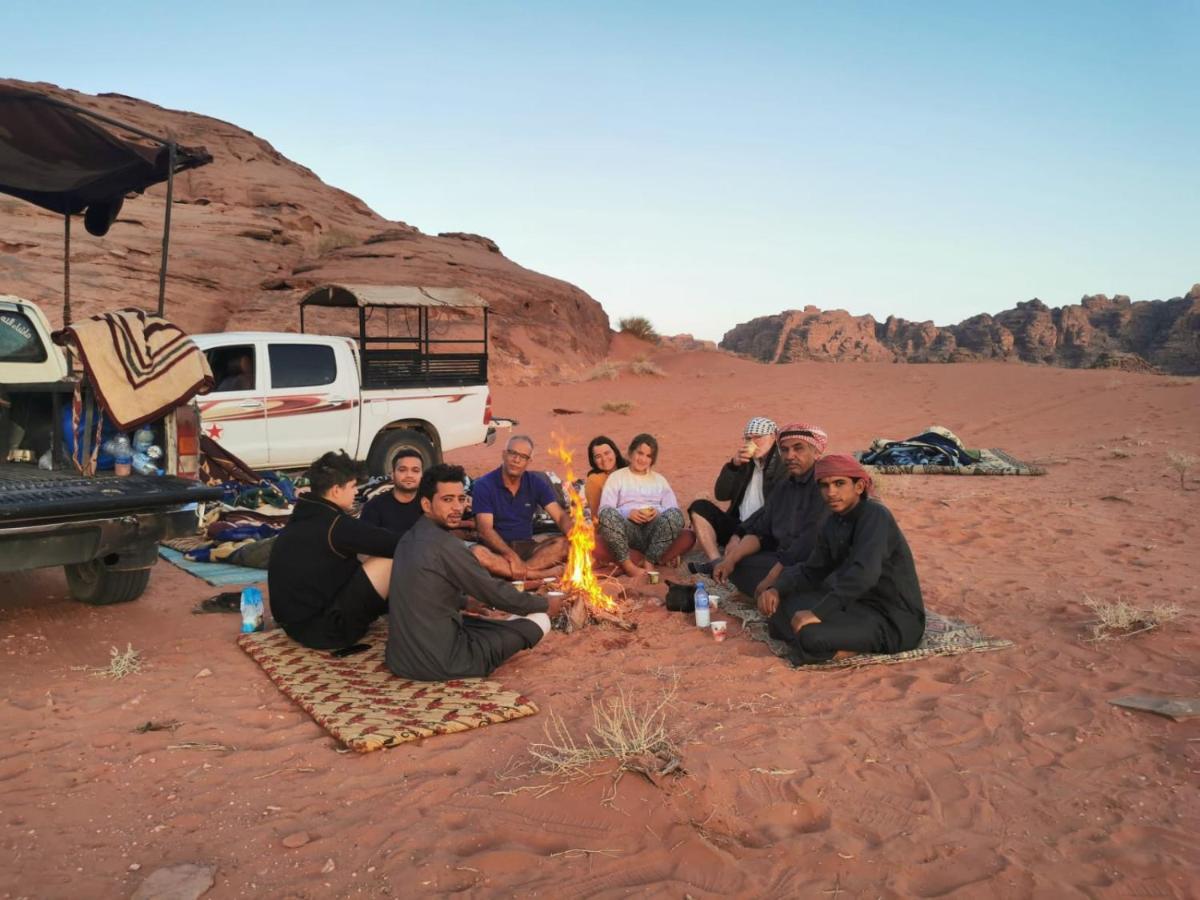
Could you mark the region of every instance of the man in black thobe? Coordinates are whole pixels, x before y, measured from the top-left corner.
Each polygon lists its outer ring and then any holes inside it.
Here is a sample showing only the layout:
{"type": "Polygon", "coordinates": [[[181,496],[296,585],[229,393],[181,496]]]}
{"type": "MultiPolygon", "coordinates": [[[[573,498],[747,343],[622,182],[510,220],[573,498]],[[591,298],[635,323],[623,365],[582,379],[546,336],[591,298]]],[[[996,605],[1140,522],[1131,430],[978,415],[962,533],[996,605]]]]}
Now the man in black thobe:
{"type": "Polygon", "coordinates": [[[463,542],[449,531],[460,526],[467,500],[462,467],[440,464],[429,469],[422,477],[419,494],[424,515],[396,545],[389,596],[389,633],[386,651],[386,664],[395,675],[415,680],[433,681],[486,676],[515,653],[535,646],[551,628],[551,617],[558,614],[561,602],[518,590],[487,573],[463,542]],[[490,607],[513,615],[496,614],[490,607]]]}
{"type": "Polygon", "coordinates": [[[904,536],[888,508],[869,496],[871,483],[868,474],[853,457],[837,455],[822,458],[815,466],[815,475],[831,514],[823,524],[814,550],[805,562],[784,569],[774,587],[763,591],[758,598],[759,610],[768,617],[771,635],[789,643],[796,664],[816,663],[861,653],[896,653],[916,648],[924,635],[925,615],[921,591],[912,554],[904,536]]]}
{"type": "Polygon", "coordinates": [[[777,445],[787,471],[787,477],[780,480],[767,497],[765,505],[739,527],[740,539],[729,544],[723,557],[713,568],[713,576],[720,584],[730,579],[742,594],[753,597],[774,584],[784,567],[806,560],[815,543],[820,524],[827,514],[813,471],[814,465],[824,451],[828,438],[822,428],[802,423],[791,423],[778,430],[777,445]]]}

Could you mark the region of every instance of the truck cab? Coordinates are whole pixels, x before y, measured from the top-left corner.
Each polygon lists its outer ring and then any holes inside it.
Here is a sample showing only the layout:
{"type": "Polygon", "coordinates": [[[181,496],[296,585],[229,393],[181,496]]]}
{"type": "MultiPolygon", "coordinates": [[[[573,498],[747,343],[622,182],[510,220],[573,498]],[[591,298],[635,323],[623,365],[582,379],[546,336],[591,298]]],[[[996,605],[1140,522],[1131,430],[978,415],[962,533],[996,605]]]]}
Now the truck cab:
{"type": "Polygon", "coordinates": [[[194,340],[207,356],[217,387],[199,401],[203,432],[254,468],[291,469],[306,467],[325,451],[343,450],[355,459],[365,460],[373,473],[389,475],[392,461],[401,448],[415,448],[429,467],[446,451],[494,440],[487,375],[487,305],[482,299],[458,290],[399,286],[322,285],[301,299],[301,333],[245,332],[194,335],[194,340]],[[312,322],[314,308],[358,309],[359,337],[304,333],[305,324],[312,322]],[[383,309],[384,335],[367,333],[370,313],[383,309]],[[467,335],[470,314],[483,314],[483,338],[467,335]],[[439,332],[438,313],[451,316],[439,332]]]}
{"type": "Polygon", "coordinates": [[[50,329],[48,320],[37,306],[13,295],[0,295],[0,384],[57,382],[67,378],[68,373],[65,359],[60,348],[48,340],[50,329]]]}

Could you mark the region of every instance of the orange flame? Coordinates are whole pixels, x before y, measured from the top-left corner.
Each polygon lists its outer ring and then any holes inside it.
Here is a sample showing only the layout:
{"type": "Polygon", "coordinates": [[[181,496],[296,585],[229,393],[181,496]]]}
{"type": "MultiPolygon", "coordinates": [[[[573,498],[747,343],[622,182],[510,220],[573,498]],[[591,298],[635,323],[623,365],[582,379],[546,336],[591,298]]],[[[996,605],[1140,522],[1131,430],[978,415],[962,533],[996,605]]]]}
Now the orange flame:
{"type": "Polygon", "coordinates": [[[574,485],[575,478],[572,468],[573,454],[565,445],[562,439],[555,435],[556,445],[549,451],[563,463],[565,470],[563,482],[564,495],[567,499],[572,524],[567,537],[569,544],[568,560],[561,580],[566,589],[583,596],[590,605],[612,613],[618,610],[617,604],[602,589],[594,574],[592,553],[596,543],[593,525],[587,521],[584,512],[586,502],[574,485]]]}

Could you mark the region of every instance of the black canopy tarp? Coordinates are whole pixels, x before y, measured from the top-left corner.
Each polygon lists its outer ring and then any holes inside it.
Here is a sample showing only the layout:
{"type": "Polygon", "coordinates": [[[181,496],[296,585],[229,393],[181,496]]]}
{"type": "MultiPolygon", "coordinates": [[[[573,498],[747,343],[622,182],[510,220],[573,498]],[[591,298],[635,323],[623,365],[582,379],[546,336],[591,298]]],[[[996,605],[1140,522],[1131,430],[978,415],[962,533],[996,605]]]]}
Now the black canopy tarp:
{"type": "Polygon", "coordinates": [[[206,164],[213,159],[203,148],[170,147],[169,141],[34,91],[0,84],[0,192],[21,198],[53,212],[74,215],[94,205],[114,208],[127,193],[140,191],[167,180],[172,156],[176,172],[206,164]],[[105,121],[148,139],[149,143],[120,138],[101,125],[105,121]]]}

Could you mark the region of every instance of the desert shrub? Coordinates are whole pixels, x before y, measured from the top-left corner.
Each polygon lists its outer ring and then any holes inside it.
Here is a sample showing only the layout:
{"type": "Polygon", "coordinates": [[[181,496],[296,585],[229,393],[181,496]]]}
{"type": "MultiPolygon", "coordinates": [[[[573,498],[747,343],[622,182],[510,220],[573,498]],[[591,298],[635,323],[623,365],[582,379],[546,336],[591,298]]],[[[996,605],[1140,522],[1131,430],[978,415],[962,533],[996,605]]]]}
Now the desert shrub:
{"type": "Polygon", "coordinates": [[[591,369],[585,375],[585,379],[590,381],[595,380],[614,380],[618,377],[620,370],[620,366],[612,361],[605,360],[599,363],[591,369]]]}
{"type": "Polygon", "coordinates": [[[545,726],[545,742],[531,745],[529,750],[539,771],[545,774],[576,776],[586,774],[584,770],[595,763],[607,760],[617,761],[622,767],[641,768],[649,758],[669,764],[672,760],[678,769],[679,752],[668,727],[667,714],[677,692],[673,684],[658,699],[640,703],[635,702],[622,687],[615,696],[608,696],[592,705],[592,725],[590,731],[578,739],[572,734],[563,719],[552,711],[545,726]]]}
{"type": "Polygon", "coordinates": [[[619,332],[630,334],[641,339],[657,343],[661,339],[648,318],[638,316],[619,319],[619,332]]]}
{"type": "Polygon", "coordinates": [[[122,652],[115,646],[111,648],[109,666],[101,668],[96,668],[92,674],[98,677],[104,677],[118,679],[141,673],[141,653],[127,643],[126,651],[122,652]]]}
{"type": "Polygon", "coordinates": [[[1178,472],[1180,480],[1180,485],[1181,489],[1186,489],[1185,485],[1185,481],[1188,471],[1196,465],[1200,460],[1196,455],[1191,454],[1180,451],[1170,451],[1167,456],[1169,465],[1178,472]]]}
{"type": "Polygon", "coordinates": [[[601,405],[601,410],[605,412],[609,412],[627,416],[634,408],[635,404],[629,401],[615,401],[613,402],[606,402],[601,405]]]}
{"type": "Polygon", "coordinates": [[[639,357],[630,364],[630,370],[633,374],[639,375],[665,376],[666,372],[659,366],[645,357],[639,357]]]}
{"type": "Polygon", "coordinates": [[[1084,603],[1096,617],[1091,623],[1093,642],[1126,637],[1153,629],[1179,618],[1183,611],[1179,607],[1169,604],[1159,604],[1149,607],[1136,606],[1119,598],[1113,602],[1104,602],[1084,594],[1084,603]]]}

